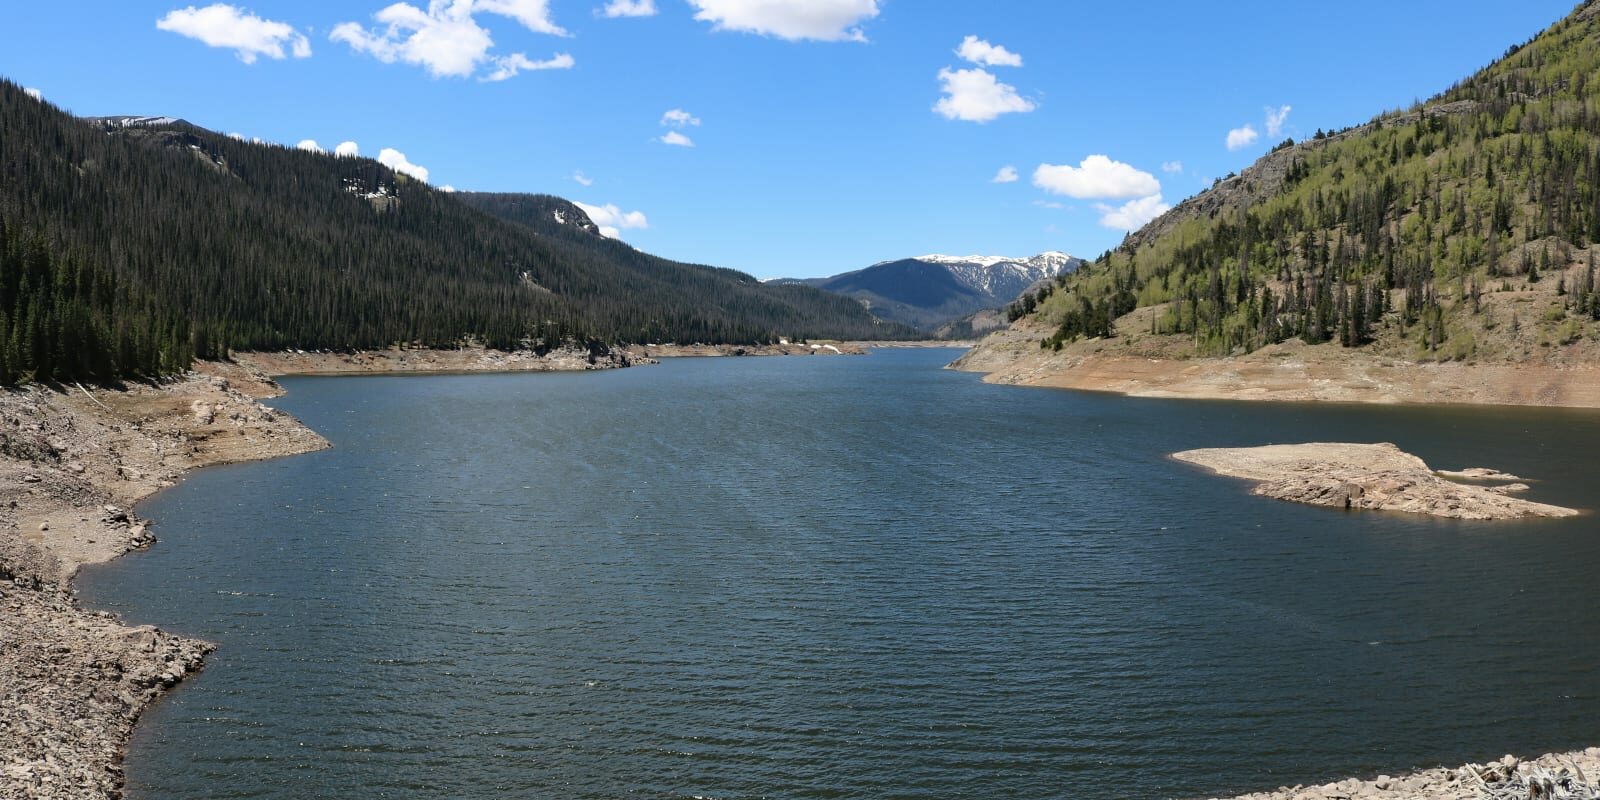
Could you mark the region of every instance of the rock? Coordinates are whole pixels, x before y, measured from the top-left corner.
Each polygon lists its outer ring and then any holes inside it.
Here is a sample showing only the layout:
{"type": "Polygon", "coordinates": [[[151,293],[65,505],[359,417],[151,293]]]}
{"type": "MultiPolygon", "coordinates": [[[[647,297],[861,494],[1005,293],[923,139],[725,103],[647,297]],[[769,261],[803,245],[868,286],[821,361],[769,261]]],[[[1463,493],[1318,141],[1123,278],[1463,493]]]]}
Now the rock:
{"type": "Polygon", "coordinates": [[[1447,481],[1431,471],[1425,462],[1389,443],[1371,444],[1313,443],[1245,448],[1225,448],[1189,451],[1173,454],[1177,460],[1197,464],[1224,475],[1259,481],[1252,493],[1282,500],[1347,509],[1389,510],[1473,520],[1576,516],[1575,510],[1508,497],[1509,486],[1499,491],[1447,481]]]}

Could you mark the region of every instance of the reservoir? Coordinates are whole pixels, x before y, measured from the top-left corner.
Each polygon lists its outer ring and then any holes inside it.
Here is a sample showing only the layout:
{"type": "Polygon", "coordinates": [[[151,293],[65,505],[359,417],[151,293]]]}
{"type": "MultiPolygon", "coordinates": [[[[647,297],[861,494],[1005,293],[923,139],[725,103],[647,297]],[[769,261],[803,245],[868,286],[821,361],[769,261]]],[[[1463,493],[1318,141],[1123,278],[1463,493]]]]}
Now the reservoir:
{"type": "Polygon", "coordinates": [[[957,351],[880,349],[868,356],[692,359],[601,373],[283,379],[288,395],[273,402],[333,441],[327,452],[200,471],[140,507],[161,540],[152,550],[86,570],[77,583],[87,604],[221,645],[204,670],[145,715],[128,758],[131,798],[1149,798],[1207,796],[1600,744],[1600,517],[1483,523],[1301,506],[1250,496],[1248,486],[1168,459],[1182,449],[1315,441],[1392,442],[1443,470],[1487,465],[1533,479],[1529,500],[1600,510],[1600,413],[1572,410],[1264,404],[1156,400],[992,385],[941,368],[957,351]]]}

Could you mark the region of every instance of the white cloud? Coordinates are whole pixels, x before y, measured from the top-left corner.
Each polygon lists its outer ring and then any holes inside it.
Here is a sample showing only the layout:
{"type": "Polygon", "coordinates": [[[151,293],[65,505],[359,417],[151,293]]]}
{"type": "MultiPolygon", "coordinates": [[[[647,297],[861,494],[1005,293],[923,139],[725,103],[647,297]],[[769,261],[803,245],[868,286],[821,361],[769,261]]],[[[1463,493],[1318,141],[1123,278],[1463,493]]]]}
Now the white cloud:
{"type": "Polygon", "coordinates": [[[1161,169],[1164,173],[1171,174],[1178,174],[1183,172],[1184,166],[1182,162],[1177,160],[1162,162],[1161,169]]]}
{"type": "Polygon", "coordinates": [[[584,211],[599,228],[601,233],[608,238],[619,238],[622,230],[648,228],[648,222],[644,213],[636,211],[624,212],[617,206],[613,204],[597,206],[576,202],[574,204],[584,211]]]}
{"type": "Polygon", "coordinates": [[[878,0],[688,0],[696,9],[694,19],[712,23],[714,30],[728,30],[765,35],[787,40],[848,41],[865,42],[866,38],[860,27],[861,22],[878,16],[878,0]]]}
{"type": "Polygon", "coordinates": [[[1054,210],[1061,210],[1065,208],[1065,204],[1054,201],[1034,200],[1033,205],[1042,208],[1054,210]]]}
{"type": "Polygon", "coordinates": [[[594,182],[593,179],[589,178],[581,171],[577,171],[572,175],[572,180],[585,187],[593,186],[594,182]]]}
{"type": "Polygon", "coordinates": [[[1248,124],[1240,128],[1229,130],[1226,139],[1227,150],[1236,151],[1249,146],[1256,142],[1259,137],[1258,133],[1252,126],[1248,124]]]}
{"type": "Polygon", "coordinates": [[[673,130],[660,137],[659,141],[668,145],[683,147],[694,147],[694,143],[690,138],[678,131],[673,130]]]}
{"type": "Polygon", "coordinates": [[[325,153],[326,151],[313,139],[305,139],[296,144],[296,148],[300,150],[316,153],[325,153]]]}
{"type": "Polygon", "coordinates": [[[36,101],[43,101],[43,96],[41,91],[37,88],[25,87],[22,92],[36,101]]]}
{"type": "Polygon", "coordinates": [[[1284,125],[1293,107],[1286,104],[1275,109],[1270,107],[1266,108],[1266,131],[1269,136],[1276,137],[1282,134],[1284,125]]]}
{"type": "Polygon", "coordinates": [[[401,62],[424,67],[433,77],[469,77],[486,61],[496,67],[484,80],[503,80],[527,69],[565,69],[574,65],[570,55],[560,54],[547,61],[536,62],[519,53],[497,58],[488,55],[493,42],[489,32],[473,16],[480,12],[513,18],[531,31],[565,37],[568,33],[550,20],[547,0],[431,0],[426,10],[405,2],[397,2],[382,9],[372,16],[380,27],[368,29],[355,22],[340,23],[331,30],[330,40],[347,44],[356,52],[368,54],[384,63],[401,62]]]}
{"type": "Polygon", "coordinates": [[[1006,165],[999,169],[996,174],[990,181],[994,183],[1012,183],[1019,180],[1019,175],[1017,169],[1011,165],[1006,165]]]}
{"type": "Polygon", "coordinates": [[[227,136],[238,141],[247,141],[246,137],[242,133],[236,132],[229,132],[227,136]]]}
{"type": "Polygon", "coordinates": [[[341,157],[354,157],[359,155],[359,145],[354,141],[344,141],[335,148],[335,154],[341,157]]]}
{"type": "Polygon", "coordinates": [[[1033,111],[1037,106],[1031,101],[1020,96],[1013,86],[997,81],[993,74],[981,69],[969,69],[953,70],[944,67],[938,74],[944,96],[934,105],[934,110],[949,119],[985,123],[1007,113],[1024,113],[1033,111]]]}
{"type": "Polygon", "coordinates": [[[157,28],[198,40],[211,47],[234,50],[237,57],[246,64],[253,64],[261,55],[280,60],[286,58],[286,51],[297,59],[312,55],[309,40],[287,23],[267,20],[228,4],[216,3],[204,8],[189,7],[171,11],[155,23],[157,28]]]}
{"type": "Polygon", "coordinates": [[[441,192],[448,193],[454,193],[458,190],[452,185],[447,184],[439,188],[441,192]]]}
{"type": "Polygon", "coordinates": [[[506,80],[525,70],[531,71],[561,69],[571,69],[575,64],[575,60],[570,54],[560,53],[545,61],[533,61],[521,53],[515,53],[510,56],[493,58],[496,70],[480,79],[486,82],[496,82],[506,80]]]}
{"type": "Polygon", "coordinates": [[[994,45],[973,35],[967,35],[956,51],[961,58],[972,63],[987,66],[1001,66],[1020,67],[1024,65],[1021,55],[1009,51],[1002,46],[994,45]]]}
{"type": "Polygon", "coordinates": [[[658,12],[654,0],[612,0],[601,9],[597,11],[598,15],[608,18],[637,17],[655,16],[658,12]]]}
{"type": "Polygon", "coordinates": [[[1115,161],[1104,155],[1087,156],[1078,166],[1042,164],[1034,171],[1032,184],[1053,194],[1067,195],[1079,199],[1123,199],[1147,197],[1161,193],[1160,182],[1152,175],[1122,162],[1115,161]]]}
{"type": "Polygon", "coordinates": [[[675,108],[664,113],[660,121],[661,126],[681,128],[688,126],[699,126],[703,123],[701,119],[682,109],[675,108]]]}
{"type": "MultiPolygon", "coordinates": [[[[533,32],[565,37],[569,35],[566,30],[554,24],[550,16],[547,0],[477,0],[471,3],[473,11],[480,11],[507,17],[514,19],[533,32]]],[[[433,0],[431,5],[439,5],[442,0],[433,0]]],[[[464,0],[454,0],[459,4],[464,0]]]]}
{"type": "Polygon", "coordinates": [[[392,148],[383,148],[378,157],[379,162],[397,172],[406,174],[424,182],[429,180],[429,170],[424,167],[411,163],[404,153],[392,148]]]}
{"type": "Polygon", "coordinates": [[[1101,212],[1100,224],[1108,228],[1127,231],[1137,230],[1152,220],[1170,210],[1171,206],[1164,202],[1160,194],[1132,200],[1118,207],[1114,207],[1103,204],[1095,204],[1095,208],[1101,212]]]}

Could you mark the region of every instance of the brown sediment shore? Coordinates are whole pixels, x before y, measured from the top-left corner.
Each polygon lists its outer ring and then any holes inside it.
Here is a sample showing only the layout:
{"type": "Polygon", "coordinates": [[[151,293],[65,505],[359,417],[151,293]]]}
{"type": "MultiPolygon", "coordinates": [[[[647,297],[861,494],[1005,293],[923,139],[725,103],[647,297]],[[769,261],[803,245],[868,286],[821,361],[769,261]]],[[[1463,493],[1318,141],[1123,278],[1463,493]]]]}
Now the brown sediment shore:
{"type": "Polygon", "coordinates": [[[1289,341],[1240,356],[1217,358],[1180,358],[1158,351],[1140,355],[1117,343],[1088,342],[1055,352],[1039,348],[1039,331],[1016,330],[994,334],[950,366],[954,369],[986,373],[984,380],[993,383],[1110,392],[1139,397],[1304,402],[1310,401],[1391,404],[1466,404],[1600,408],[1600,366],[1533,361],[1526,363],[1423,363],[1341,348],[1337,344],[1309,345],[1289,341]]]}
{"type": "Polygon", "coordinates": [[[653,344],[647,345],[629,345],[620,350],[631,359],[686,358],[703,357],[786,356],[817,355],[865,355],[870,344],[866,343],[819,340],[815,342],[766,345],[653,344]]]}
{"type": "MultiPolygon", "coordinates": [[[[1493,486],[1468,485],[1444,479],[1421,459],[1390,444],[1311,443],[1243,448],[1219,448],[1187,451],[1174,454],[1174,459],[1202,466],[1222,475],[1257,481],[1253,494],[1296,502],[1340,508],[1397,511],[1460,519],[1478,520],[1576,516],[1579,511],[1510,497],[1508,493],[1528,490],[1526,484],[1516,483],[1493,486]]],[[[1482,475],[1504,475],[1488,469],[1482,475]]]]}
{"type": "Polygon", "coordinates": [[[619,351],[596,351],[575,347],[560,348],[541,355],[529,350],[503,351],[482,347],[469,346],[455,349],[395,348],[349,352],[323,352],[294,350],[278,352],[238,352],[231,355],[235,362],[266,375],[328,375],[351,374],[510,372],[582,371],[619,368],[652,362],[648,359],[632,357],[619,351]]]}
{"type": "Polygon", "coordinates": [[[328,442],[287,415],[261,406],[256,399],[280,394],[277,386],[254,371],[233,365],[201,364],[187,377],[157,386],[138,385],[119,391],[33,388],[0,392],[0,595],[0,798],[101,798],[121,795],[123,750],[140,713],[167,689],[198,668],[212,645],[143,626],[129,627],[110,614],[80,609],[74,601],[70,581],[79,568],[149,546],[154,539],[130,507],[197,467],[301,453],[326,447],[328,442]]]}

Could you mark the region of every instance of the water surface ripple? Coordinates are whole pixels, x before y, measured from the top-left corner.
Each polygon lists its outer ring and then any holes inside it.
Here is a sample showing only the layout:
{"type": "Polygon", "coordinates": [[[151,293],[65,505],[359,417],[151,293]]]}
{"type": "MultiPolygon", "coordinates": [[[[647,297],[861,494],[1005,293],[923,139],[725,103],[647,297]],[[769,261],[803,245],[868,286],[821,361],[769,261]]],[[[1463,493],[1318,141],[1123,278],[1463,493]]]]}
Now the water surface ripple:
{"type": "Polygon", "coordinates": [[[1168,402],[994,386],[938,369],[950,351],[880,351],[869,357],[692,360],[606,374],[290,379],[281,405],[333,440],[330,452],[204,471],[143,506],[162,541],[153,551],[89,571],[79,583],[88,602],[222,644],[206,670],[147,715],[129,759],[132,798],[1146,798],[1216,794],[1431,764],[1600,744],[1600,539],[1596,517],[1522,523],[1468,523],[1297,506],[1248,496],[1244,486],[1166,459],[1176,449],[1316,440],[1393,441],[1438,467],[1493,466],[1536,478],[1534,499],[1589,508],[1600,506],[1600,414],[1586,412],[1168,402]]]}

